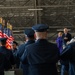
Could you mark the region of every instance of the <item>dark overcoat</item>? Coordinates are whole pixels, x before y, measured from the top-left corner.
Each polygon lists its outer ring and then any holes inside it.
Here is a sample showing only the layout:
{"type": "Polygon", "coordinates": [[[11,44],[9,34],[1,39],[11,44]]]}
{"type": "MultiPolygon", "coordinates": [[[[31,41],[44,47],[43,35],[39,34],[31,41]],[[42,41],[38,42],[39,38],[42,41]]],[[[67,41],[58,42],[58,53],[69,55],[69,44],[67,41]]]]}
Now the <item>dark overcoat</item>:
{"type": "MultiPolygon", "coordinates": [[[[28,41],[20,46],[19,46],[17,54],[17,58],[18,56],[20,58],[23,54],[25,50],[25,48],[26,46],[35,42],[34,40],[30,40],[28,41]]],[[[22,64],[24,63],[20,62],[20,66],[23,70],[23,75],[28,75],[28,67],[29,69],[28,61],[25,62],[27,63],[22,64]]]]}
{"type": "Polygon", "coordinates": [[[14,65],[15,64],[14,57],[12,51],[7,49],[5,46],[1,46],[0,49],[0,53],[1,53],[5,54],[8,60],[10,61],[11,65],[14,65]]]}
{"type": "Polygon", "coordinates": [[[64,60],[69,61],[69,75],[75,75],[75,42],[72,43],[66,46],[66,48],[62,51],[61,55],[60,55],[62,60],[64,61],[66,61],[64,60]]]}
{"type": "Polygon", "coordinates": [[[56,45],[48,42],[46,39],[39,39],[34,43],[32,44],[27,46],[25,51],[24,52],[24,53],[21,58],[21,60],[23,63],[27,63],[25,62],[28,61],[29,67],[29,75],[58,75],[57,72],[56,63],[58,60],[59,55],[59,51],[56,45]]]}

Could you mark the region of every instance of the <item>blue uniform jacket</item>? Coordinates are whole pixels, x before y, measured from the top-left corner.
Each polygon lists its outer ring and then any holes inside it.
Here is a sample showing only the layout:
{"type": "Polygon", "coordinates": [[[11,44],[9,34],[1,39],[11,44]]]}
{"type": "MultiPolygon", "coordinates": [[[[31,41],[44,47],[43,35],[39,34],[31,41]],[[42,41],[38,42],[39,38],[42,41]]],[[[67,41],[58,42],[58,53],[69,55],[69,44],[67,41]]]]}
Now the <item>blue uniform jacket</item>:
{"type": "Polygon", "coordinates": [[[48,42],[48,41],[44,39],[40,39],[38,40],[33,44],[27,46],[25,51],[24,52],[24,53],[21,58],[22,62],[25,63],[27,62],[25,61],[28,61],[29,67],[29,75],[58,75],[57,72],[56,63],[58,60],[59,55],[59,51],[56,45],[48,42]]]}
{"type": "Polygon", "coordinates": [[[11,67],[10,61],[8,60],[5,54],[1,53],[0,54],[0,75],[4,75],[4,70],[9,70],[11,67]]]}
{"type": "Polygon", "coordinates": [[[1,46],[0,49],[0,53],[1,53],[5,54],[8,60],[10,61],[11,65],[14,65],[15,64],[14,57],[12,51],[7,49],[5,46],[1,46]]]}
{"type": "Polygon", "coordinates": [[[17,52],[17,56],[20,58],[24,52],[26,46],[35,42],[34,40],[30,40],[25,43],[19,46],[17,52]]]}
{"type": "Polygon", "coordinates": [[[14,58],[16,66],[16,68],[19,68],[20,62],[19,58],[15,55],[17,55],[17,48],[16,48],[13,50],[12,51],[14,58]]]}
{"type": "MultiPolygon", "coordinates": [[[[20,58],[23,54],[25,50],[25,48],[26,46],[35,42],[34,40],[30,40],[28,41],[24,44],[23,44],[18,48],[17,57],[19,57],[20,58]]],[[[20,66],[23,70],[23,75],[28,75],[28,66],[29,68],[28,62],[24,63],[24,65],[21,61],[20,66]]]]}

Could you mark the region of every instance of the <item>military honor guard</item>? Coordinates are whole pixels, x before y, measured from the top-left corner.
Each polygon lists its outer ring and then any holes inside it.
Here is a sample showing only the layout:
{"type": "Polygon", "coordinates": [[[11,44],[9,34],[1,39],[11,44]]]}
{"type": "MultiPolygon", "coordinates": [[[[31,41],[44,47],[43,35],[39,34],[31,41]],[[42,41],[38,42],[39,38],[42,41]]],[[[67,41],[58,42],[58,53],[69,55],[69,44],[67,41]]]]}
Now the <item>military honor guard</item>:
{"type": "Polygon", "coordinates": [[[26,64],[24,63],[28,62],[29,66],[29,73],[27,74],[32,75],[58,75],[57,70],[56,64],[58,60],[59,56],[59,51],[57,47],[58,46],[52,43],[48,42],[47,37],[47,31],[49,27],[47,25],[43,24],[38,24],[36,25],[35,25],[31,28],[35,31],[35,35],[36,39],[35,43],[31,44],[27,46],[26,47],[24,52],[21,58],[22,63],[26,64]]]}
{"type": "MultiPolygon", "coordinates": [[[[34,31],[30,28],[27,29],[26,28],[24,32],[25,34],[25,40],[26,40],[24,44],[23,44],[18,47],[17,56],[17,58],[18,56],[20,60],[20,58],[23,54],[25,50],[25,48],[26,46],[35,42],[34,37],[34,31]]],[[[23,64],[21,61],[20,66],[23,70],[23,75],[28,75],[28,67],[29,69],[28,60],[27,62],[23,64]]]]}

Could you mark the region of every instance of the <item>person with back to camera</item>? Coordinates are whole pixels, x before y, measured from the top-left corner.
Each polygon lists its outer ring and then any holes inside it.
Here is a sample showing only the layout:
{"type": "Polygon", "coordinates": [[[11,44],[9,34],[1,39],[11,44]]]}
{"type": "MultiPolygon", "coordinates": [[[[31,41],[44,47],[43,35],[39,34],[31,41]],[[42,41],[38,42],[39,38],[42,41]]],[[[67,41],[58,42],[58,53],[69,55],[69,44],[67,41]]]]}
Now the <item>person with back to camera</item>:
{"type": "Polygon", "coordinates": [[[27,46],[25,50],[23,56],[22,54],[21,60],[23,63],[27,63],[25,62],[28,61],[29,67],[29,75],[58,75],[57,70],[56,64],[58,60],[59,55],[59,51],[56,44],[55,44],[48,42],[47,37],[47,31],[49,27],[47,25],[43,24],[36,24],[38,25],[34,25],[32,28],[35,32],[36,39],[35,43],[32,44],[27,46]]]}
{"type": "Polygon", "coordinates": [[[6,47],[6,42],[7,38],[0,38],[1,47],[0,48],[0,75],[4,75],[4,70],[8,70],[12,68],[12,64],[13,66],[15,64],[13,55],[11,50],[8,50],[6,47]]]}
{"type": "Polygon", "coordinates": [[[9,60],[7,59],[6,55],[0,52],[0,75],[4,75],[4,71],[6,71],[10,69],[11,69],[11,65],[9,60]]]}
{"type": "MultiPolygon", "coordinates": [[[[26,30],[25,28],[24,35],[25,33],[25,38],[26,42],[18,47],[17,56],[18,58],[19,56],[19,60],[20,58],[23,54],[26,46],[35,42],[34,37],[34,32],[31,28],[27,28],[26,30]]],[[[28,62],[24,63],[24,64],[20,61],[20,68],[24,69],[23,70],[23,75],[28,75],[28,69],[29,67],[28,62]]]]}

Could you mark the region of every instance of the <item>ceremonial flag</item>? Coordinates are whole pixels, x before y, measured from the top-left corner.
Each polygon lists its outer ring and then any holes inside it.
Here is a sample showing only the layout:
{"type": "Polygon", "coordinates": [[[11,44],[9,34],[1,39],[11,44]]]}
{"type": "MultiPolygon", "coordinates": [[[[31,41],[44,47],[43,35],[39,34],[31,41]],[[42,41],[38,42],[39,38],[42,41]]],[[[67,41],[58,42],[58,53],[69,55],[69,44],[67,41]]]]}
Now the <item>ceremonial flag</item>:
{"type": "Polygon", "coordinates": [[[7,44],[7,48],[10,49],[12,48],[12,43],[14,39],[12,35],[12,32],[9,28],[8,31],[8,35],[7,44]]]}
{"type": "Polygon", "coordinates": [[[9,38],[8,35],[8,30],[9,29],[5,28],[3,30],[3,37],[5,38],[9,38]]]}
{"type": "Polygon", "coordinates": [[[0,18],[0,38],[7,38],[6,45],[7,48],[10,49],[12,48],[12,43],[14,39],[12,35],[12,25],[9,24],[11,23],[7,23],[7,28],[4,28],[5,23],[5,19],[3,22],[3,26],[2,23],[2,18],[0,18]]]}

